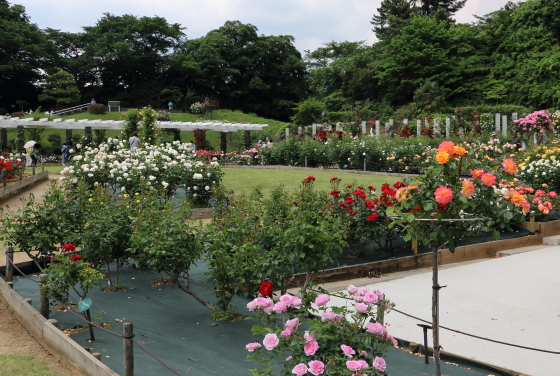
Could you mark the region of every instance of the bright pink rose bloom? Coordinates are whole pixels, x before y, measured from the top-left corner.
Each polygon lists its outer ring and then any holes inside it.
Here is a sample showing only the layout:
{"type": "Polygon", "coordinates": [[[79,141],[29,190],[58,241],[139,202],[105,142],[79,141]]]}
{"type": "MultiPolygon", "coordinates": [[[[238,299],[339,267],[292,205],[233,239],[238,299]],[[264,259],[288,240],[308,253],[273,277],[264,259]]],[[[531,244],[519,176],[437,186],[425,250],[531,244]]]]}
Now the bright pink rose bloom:
{"type": "Polygon", "coordinates": [[[274,311],[279,312],[283,312],[287,311],[288,307],[282,302],[277,302],[274,306],[274,311]]]}
{"type": "Polygon", "coordinates": [[[545,192],[542,190],[537,190],[535,193],[535,194],[537,197],[541,197],[545,196],[545,192]]]}
{"type": "Polygon", "coordinates": [[[254,300],[252,301],[247,304],[247,308],[249,311],[253,311],[258,308],[258,306],[256,302],[256,300],[254,300]]]}
{"type": "Polygon", "coordinates": [[[349,285],[348,285],[347,289],[349,293],[353,295],[357,293],[358,292],[358,288],[355,285],[351,284],[349,285]]]}
{"type": "Polygon", "coordinates": [[[333,312],[323,312],[321,317],[321,321],[324,322],[340,322],[341,320],[341,315],[333,312]]]}
{"type": "Polygon", "coordinates": [[[551,198],[555,198],[557,197],[557,193],[554,191],[550,191],[552,192],[548,192],[546,195],[551,198]]]}
{"type": "Polygon", "coordinates": [[[287,327],[285,330],[281,331],[280,335],[286,338],[291,336],[294,332],[294,328],[292,327],[287,327]]]}
{"type": "Polygon", "coordinates": [[[435,199],[436,202],[440,204],[444,204],[444,205],[452,201],[453,197],[453,190],[445,186],[442,185],[436,189],[434,193],[435,199]]]}
{"type": "Polygon", "coordinates": [[[345,345],[341,345],[340,347],[342,350],[345,356],[352,358],[353,355],[355,355],[355,350],[354,350],[349,346],[345,345]]]}
{"type": "Polygon", "coordinates": [[[378,323],[369,323],[367,324],[366,325],[366,331],[373,334],[379,335],[383,335],[387,333],[387,331],[385,327],[382,324],[378,323]]]}
{"type": "Polygon", "coordinates": [[[290,327],[294,328],[298,326],[299,326],[300,322],[299,323],[299,318],[293,318],[295,319],[287,320],[285,324],[286,327],[290,327]]]}
{"type": "Polygon", "coordinates": [[[313,340],[308,342],[304,345],[304,353],[308,356],[314,355],[318,349],[319,347],[318,342],[313,340]]]}
{"type": "Polygon", "coordinates": [[[273,301],[269,298],[268,298],[261,297],[256,299],[256,303],[259,308],[266,308],[272,306],[273,308],[274,304],[273,301]]]}
{"type": "Polygon", "coordinates": [[[380,300],[381,299],[382,299],[384,295],[384,292],[381,290],[378,289],[374,291],[380,300]]]}
{"type": "Polygon", "coordinates": [[[261,347],[261,344],[258,342],[254,342],[246,345],[246,349],[250,352],[254,352],[257,349],[261,347]]]}
{"type": "Polygon", "coordinates": [[[320,306],[318,307],[323,306],[328,302],[330,301],[330,296],[328,295],[322,295],[318,297],[317,297],[315,301],[315,305],[320,306]]]}
{"type": "Polygon", "coordinates": [[[359,292],[360,295],[364,295],[370,291],[367,289],[361,289],[359,292]]]}
{"type": "Polygon", "coordinates": [[[297,376],[302,376],[306,374],[308,370],[308,367],[303,363],[299,363],[301,364],[298,364],[293,368],[292,373],[296,375],[297,376]]]}
{"type": "Polygon", "coordinates": [[[301,299],[297,297],[293,296],[292,299],[291,307],[296,308],[300,308],[302,303],[301,299]]]}
{"type": "Polygon", "coordinates": [[[378,301],[378,297],[375,293],[371,292],[367,292],[363,297],[363,302],[366,303],[373,304],[377,302],[378,301]]]}
{"type": "Polygon", "coordinates": [[[358,363],[360,363],[360,368],[361,370],[369,368],[369,367],[368,363],[364,360],[358,360],[358,363]]]}
{"type": "Polygon", "coordinates": [[[355,307],[354,307],[357,312],[362,313],[368,313],[368,305],[367,305],[363,303],[356,303],[355,307]]]}
{"type": "Polygon", "coordinates": [[[355,371],[359,371],[362,367],[362,365],[360,361],[356,360],[351,360],[346,362],[346,367],[347,365],[348,370],[355,372],[355,371]]]}
{"type": "Polygon", "coordinates": [[[489,187],[491,187],[497,184],[496,177],[494,174],[490,173],[484,173],[481,177],[481,182],[485,185],[489,187]]]}
{"type": "Polygon", "coordinates": [[[270,305],[270,306],[263,308],[263,311],[269,315],[271,315],[274,311],[274,305],[270,305]]]}
{"type": "Polygon", "coordinates": [[[373,366],[378,372],[385,372],[386,368],[386,363],[383,357],[377,357],[374,359],[373,366]]]}
{"type": "Polygon", "coordinates": [[[279,300],[281,302],[287,306],[288,307],[290,307],[292,303],[293,298],[291,295],[287,294],[286,294],[282,296],[281,296],[279,300]]]}
{"type": "Polygon", "coordinates": [[[263,344],[267,350],[272,350],[277,347],[279,343],[279,339],[276,334],[272,333],[270,333],[265,336],[263,340],[263,344]]]}
{"type": "Polygon", "coordinates": [[[314,361],[309,362],[309,367],[308,369],[310,373],[316,376],[317,376],[324,373],[325,367],[324,363],[318,360],[314,360],[314,361]]]}
{"type": "Polygon", "coordinates": [[[392,336],[388,335],[387,338],[392,342],[393,346],[397,346],[398,345],[398,341],[392,336]]]}
{"type": "Polygon", "coordinates": [[[307,342],[313,341],[316,335],[317,334],[310,334],[309,331],[305,331],[304,336],[304,340],[307,342]]]}
{"type": "Polygon", "coordinates": [[[356,295],[352,298],[357,302],[362,302],[363,300],[363,296],[359,295],[356,295]]]}

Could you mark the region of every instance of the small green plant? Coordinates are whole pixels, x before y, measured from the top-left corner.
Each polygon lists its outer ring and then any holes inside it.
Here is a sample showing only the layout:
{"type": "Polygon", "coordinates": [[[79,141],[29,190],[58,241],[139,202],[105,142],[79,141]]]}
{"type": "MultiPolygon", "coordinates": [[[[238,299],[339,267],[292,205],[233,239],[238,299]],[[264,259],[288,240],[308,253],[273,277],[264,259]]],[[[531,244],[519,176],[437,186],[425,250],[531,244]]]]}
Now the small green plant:
{"type": "Polygon", "coordinates": [[[103,104],[90,104],[87,108],[88,113],[96,115],[102,115],[106,113],[107,111],[107,107],[103,104]]]}

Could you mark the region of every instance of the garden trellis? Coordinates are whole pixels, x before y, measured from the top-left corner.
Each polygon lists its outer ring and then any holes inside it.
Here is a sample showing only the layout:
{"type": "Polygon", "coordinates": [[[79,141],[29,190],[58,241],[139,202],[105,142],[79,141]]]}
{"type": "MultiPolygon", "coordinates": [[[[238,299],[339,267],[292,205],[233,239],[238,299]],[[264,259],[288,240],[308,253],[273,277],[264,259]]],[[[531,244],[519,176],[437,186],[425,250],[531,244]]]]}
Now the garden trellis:
{"type": "MultiPolygon", "coordinates": [[[[67,133],[67,138],[71,138],[71,134],[72,130],[84,130],[86,135],[91,135],[91,129],[108,130],[122,130],[123,120],[118,121],[112,120],[92,120],[84,119],[80,120],[72,119],[55,119],[51,121],[47,118],[43,118],[36,120],[32,117],[21,119],[16,117],[0,119],[0,129],[11,128],[15,128],[19,129],[17,138],[21,137],[23,142],[23,129],[30,128],[55,129],[66,129],[67,133]]],[[[236,123],[214,122],[157,122],[157,127],[163,129],[178,129],[181,131],[193,131],[196,129],[202,129],[210,131],[215,131],[224,133],[242,130],[246,132],[254,131],[258,131],[268,126],[268,124],[252,124],[236,123]]],[[[7,134],[5,130],[0,132],[0,144],[7,145],[7,134]]]]}

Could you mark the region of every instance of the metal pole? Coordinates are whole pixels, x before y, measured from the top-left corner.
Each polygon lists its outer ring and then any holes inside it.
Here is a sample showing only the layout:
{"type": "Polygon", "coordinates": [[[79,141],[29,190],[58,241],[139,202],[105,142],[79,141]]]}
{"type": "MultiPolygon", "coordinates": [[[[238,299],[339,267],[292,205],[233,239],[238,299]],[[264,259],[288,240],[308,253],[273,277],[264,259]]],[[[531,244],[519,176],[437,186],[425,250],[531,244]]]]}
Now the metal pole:
{"type": "Polygon", "coordinates": [[[49,299],[46,291],[43,287],[44,282],[45,284],[45,279],[47,278],[47,274],[40,274],[39,276],[40,292],[40,314],[48,320],[49,318],[49,299]]]}
{"type": "Polygon", "coordinates": [[[432,292],[433,290],[432,299],[432,320],[433,342],[433,351],[434,359],[436,366],[436,376],[441,376],[440,358],[439,351],[439,288],[440,290],[438,279],[438,249],[437,245],[432,247],[433,259],[433,281],[432,292]]]}
{"type": "MultiPolygon", "coordinates": [[[[93,327],[91,323],[88,323],[90,335],[90,339],[91,341],[95,341],[93,330],[93,327]]],[[[90,322],[91,322],[91,318],[90,311],[88,308],[85,312],[86,316],[86,319],[90,322]]]]}
{"type": "Polygon", "coordinates": [[[423,328],[424,340],[424,349],[425,360],[425,364],[429,364],[428,347],[428,339],[427,330],[432,328],[428,325],[424,324],[417,324],[418,326],[423,328]]]}
{"type": "Polygon", "coordinates": [[[5,281],[8,282],[12,282],[13,280],[14,267],[13,264],[13,248],[12,246],[8,246],[6,250],[6,262],[5,281]]]}
{"type": "MultiPolygon", "coordinates": [[[[134,369],[133,348],[133,343],[131,338],[124,338],[124,376],[134,376],[134,369]]],[[[126,336],[133,336],[133,324],[129,322],[125,322],[123,326],[123,334],[126,336]]]]}

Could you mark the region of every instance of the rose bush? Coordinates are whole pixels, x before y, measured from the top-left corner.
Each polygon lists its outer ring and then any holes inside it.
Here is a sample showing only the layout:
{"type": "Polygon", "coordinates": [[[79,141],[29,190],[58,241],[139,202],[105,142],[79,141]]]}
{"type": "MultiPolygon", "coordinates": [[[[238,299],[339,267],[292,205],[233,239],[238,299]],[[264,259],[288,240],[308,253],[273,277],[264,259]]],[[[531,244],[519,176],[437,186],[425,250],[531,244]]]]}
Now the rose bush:
{"type": "MultiPolygon", "coordinates": [[[[382,290],[370,291],[349,285],[347,293],[337,293],[332,295],[348,300],[348,304],[342,307],[326,305],[330,300],[330,295],[321,295],[315,299],[316,315],[311,318],[301,304],[301,299],[291,295],[284,295],[279,298],[283,305],[280,309],[268,298],[256,298],[247,305],[248,310],[257,312],[257,319],[263,323],[252,328],[253,334],[263,336],[262,345],[258,342],[248,343],[245,348],[251,353],[247,357],[260,363],[261,368],[250,370],[252,375],[272,375],[274,370],[273,359],[278,359],[283,364],[281,374],[286,375],[354,375],[386,375],[386,363],[383,357],[389,347],[398,345],[396,340],[389,335],[384,325],[375,321],[379,306],[382,312],[390,310],[395,304],[383,299],[382,290]],[[284,329],[276,328],[271,324],[281,317],[284,323],[284,329]],[[302,323],[310,330],[300,330],[302,323]]],[[[311,298],[304,296],[304,301],[311,298]]]]}

